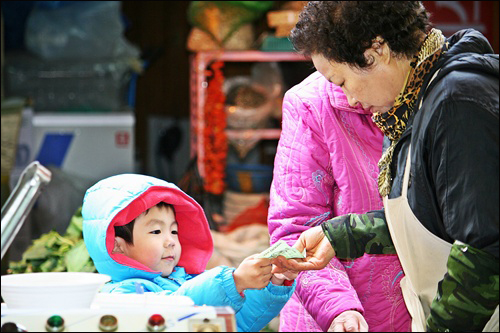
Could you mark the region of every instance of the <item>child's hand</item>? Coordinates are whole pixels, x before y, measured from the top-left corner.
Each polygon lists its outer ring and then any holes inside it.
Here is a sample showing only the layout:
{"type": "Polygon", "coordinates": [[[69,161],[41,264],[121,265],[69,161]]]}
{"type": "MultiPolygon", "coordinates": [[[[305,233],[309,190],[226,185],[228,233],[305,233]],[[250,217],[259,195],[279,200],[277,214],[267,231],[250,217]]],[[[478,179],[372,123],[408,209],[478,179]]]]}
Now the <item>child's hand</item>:
{"type": "Polygon", "coordinates": [[[267,258],[255,258],[255,254],[244,259],[237,269],[234,271],[233,275],[236,287],[239,293],[243,292],[246,289],[261,289],[266,287],[271,279],[272,260],[267,258]]]}
{"type": "MultiPolygon", "coordinates": [[[[271,277],[271,282],[275,285],[283,285],[284,281],[286,280],[290,280],[292,281],[297,278],[299,272],[297,271],[287,270],[281,273],[274,273],[272,279],[271,277]]],[[[275,267],[274,264],[273,267],[275,267]]]]}

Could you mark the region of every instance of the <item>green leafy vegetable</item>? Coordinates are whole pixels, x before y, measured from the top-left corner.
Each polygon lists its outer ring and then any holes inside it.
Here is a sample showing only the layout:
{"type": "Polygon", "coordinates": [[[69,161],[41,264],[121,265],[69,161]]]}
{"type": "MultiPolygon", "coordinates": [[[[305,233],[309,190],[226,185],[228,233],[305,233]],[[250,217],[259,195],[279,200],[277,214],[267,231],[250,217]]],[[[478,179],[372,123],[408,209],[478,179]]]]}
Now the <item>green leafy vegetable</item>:
{"type": "Polygon", "coordinates": [[[9,263],[8,273],[13,274],[35,272],[96,272],[95,267],[89,255],[83,240],[83,219],[80,206],[74,214],[64,235],[62,236],[54,230],[42,235],[41,237],[33,241],[33,243],[23,254],[21,261],[9,263]]]}

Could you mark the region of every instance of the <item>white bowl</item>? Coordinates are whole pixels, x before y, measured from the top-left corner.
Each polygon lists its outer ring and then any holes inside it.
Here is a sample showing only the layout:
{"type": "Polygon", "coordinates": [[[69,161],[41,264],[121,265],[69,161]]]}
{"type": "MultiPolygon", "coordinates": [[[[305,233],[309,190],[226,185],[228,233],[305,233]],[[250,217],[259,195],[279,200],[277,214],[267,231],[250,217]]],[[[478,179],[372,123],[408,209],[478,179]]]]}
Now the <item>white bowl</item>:
{"type": "Polygon", "coordinates": [[[96,273],[72,272],[49,272],[45,273],[31,273],[7,275],[1,276],[1,295],[6,304],[9,309],[64,309],[89,308],[94,298],[98,291],[104,284],[110,280],[110,276],[96,273]]]}

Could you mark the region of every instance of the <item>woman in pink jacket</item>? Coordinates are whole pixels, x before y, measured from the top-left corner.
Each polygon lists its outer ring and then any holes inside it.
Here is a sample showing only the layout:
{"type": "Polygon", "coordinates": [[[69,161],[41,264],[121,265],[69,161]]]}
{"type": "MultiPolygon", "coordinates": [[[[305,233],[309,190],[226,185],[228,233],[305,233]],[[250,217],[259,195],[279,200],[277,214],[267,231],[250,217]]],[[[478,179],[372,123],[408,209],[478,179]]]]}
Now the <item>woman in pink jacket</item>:
{"type": "MultiPolygon", "coordinates": [[[[377,185],[378,169],[377,164],[381,156],[383,135],[371,120],[371,113],[360,108],[351,108],[341,88],[328,82],[319,72],[315,72],[299,84],[288,91],[284,96],[282,130],[274,165],[274,177],[271,189],[268,222],[272,244],[281,239],[293,245],[302,232],[336,216],[351,213],[362,213],[383,208],[377,185]]],[[[280,331],[394,331],[410,331],[411,319],[402,297],[399,281],[404,275],[396,253],[392,253],[370,254],[352,261],[340,261],[334,257],[327,267],[319,271],[307,271],[300,273],[295,294],[281,311],[280,322],[280,331]]]]}

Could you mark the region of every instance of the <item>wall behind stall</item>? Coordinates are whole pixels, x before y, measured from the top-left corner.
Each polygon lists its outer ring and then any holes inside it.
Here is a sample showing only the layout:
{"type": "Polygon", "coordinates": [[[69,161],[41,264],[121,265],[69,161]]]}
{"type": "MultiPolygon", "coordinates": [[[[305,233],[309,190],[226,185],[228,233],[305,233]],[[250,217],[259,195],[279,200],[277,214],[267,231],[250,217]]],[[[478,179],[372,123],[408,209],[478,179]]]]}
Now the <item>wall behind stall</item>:
{"type": "Polygon", "coordinates": [[[498,30],[499,12],[499,1],[423,1],[424,6],[431,14],[430,19],[434,26],[442,31],[445,36],[450,36],[455,32],[462,29],[472,28],[481,32],[489,41],[493,48],[495,53],[499,53],[499,34],[498,30]]]}
{"type": "Polygon", "coordinates": [[[145,172],[148,168],[147,148],[148,140],[148,116],[166,116],[176,118],[189,118],[189,53],[186,48],[186,42],[190,27],[186,16],[189,1],[123,1],[122,11],[129,24],[125,34],[127,38],[141,49],[144,59],[150,63],[138,80],[136,92],[136,146],[138,160],[143,164],[139,166],[139,172],[145,172]]]}

